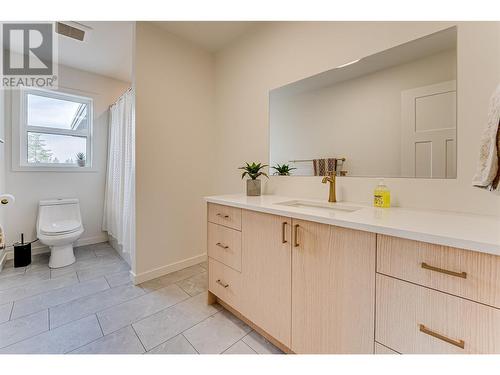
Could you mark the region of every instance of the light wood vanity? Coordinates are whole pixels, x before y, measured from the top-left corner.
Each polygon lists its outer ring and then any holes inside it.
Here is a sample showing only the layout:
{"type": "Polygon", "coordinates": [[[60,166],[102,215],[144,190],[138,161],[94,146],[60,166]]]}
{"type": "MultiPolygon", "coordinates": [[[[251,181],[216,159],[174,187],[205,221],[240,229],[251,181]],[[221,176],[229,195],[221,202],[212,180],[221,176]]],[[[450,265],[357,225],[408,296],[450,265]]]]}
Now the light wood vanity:
{"type": "Polygon", "coordinates": [[[366,354],[431,353],[500,353],[500,256],[397,237],[368,230],[360,230],[249,209],[208,202],[209,303],[218,302],[241,318],[283,350],[296,353],[366,354]]]}

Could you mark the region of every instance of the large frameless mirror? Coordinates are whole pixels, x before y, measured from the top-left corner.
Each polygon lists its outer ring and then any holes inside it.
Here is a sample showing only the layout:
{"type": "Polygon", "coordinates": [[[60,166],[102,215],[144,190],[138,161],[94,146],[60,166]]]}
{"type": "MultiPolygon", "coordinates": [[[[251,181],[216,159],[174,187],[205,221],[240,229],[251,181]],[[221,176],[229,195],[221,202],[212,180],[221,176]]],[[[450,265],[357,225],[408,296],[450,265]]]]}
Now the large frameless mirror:
{"type": "Polygon", "coordinates": [[[281,87],[270,91],[270,162],[272,166],[286,164],[293,168],[289,174],[299,176],[326,175],[336,171],[337,175],[358,176],[430,178],[456,178],[457,133],[456,128],[456,67],[457,63],[456,44],[456,28],[450,28],[281,87]]]}

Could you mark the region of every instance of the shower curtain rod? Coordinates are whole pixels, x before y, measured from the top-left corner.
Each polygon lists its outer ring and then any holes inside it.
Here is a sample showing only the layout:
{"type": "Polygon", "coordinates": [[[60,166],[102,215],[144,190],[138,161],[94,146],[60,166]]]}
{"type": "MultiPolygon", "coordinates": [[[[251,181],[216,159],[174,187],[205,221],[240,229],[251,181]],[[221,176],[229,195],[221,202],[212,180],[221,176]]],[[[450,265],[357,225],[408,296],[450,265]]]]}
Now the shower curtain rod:
{"type": "Polygon", "coordinates": [[[110,108],[117,104],[123,96],[127,93],[132,90],[132,87],[129,87],[126,91],[122,93],[118,99],[119,100],[117,100],[108,107],[110,108]]]}

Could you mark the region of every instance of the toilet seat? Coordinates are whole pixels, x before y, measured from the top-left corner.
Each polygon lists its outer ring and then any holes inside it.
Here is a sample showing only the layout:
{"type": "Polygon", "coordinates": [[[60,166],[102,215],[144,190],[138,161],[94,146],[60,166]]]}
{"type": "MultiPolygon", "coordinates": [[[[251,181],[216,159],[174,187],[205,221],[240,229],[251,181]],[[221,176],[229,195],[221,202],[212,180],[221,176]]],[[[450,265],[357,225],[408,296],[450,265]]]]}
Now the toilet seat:
{"type": "Polygon", "coordinates": [[[49,236],[56,236],[68,234],[76,232],[81,229],[81,223],[76,220],[62,220],[50,223],[46,223],[40,227],[40,233],[49,236]]]}

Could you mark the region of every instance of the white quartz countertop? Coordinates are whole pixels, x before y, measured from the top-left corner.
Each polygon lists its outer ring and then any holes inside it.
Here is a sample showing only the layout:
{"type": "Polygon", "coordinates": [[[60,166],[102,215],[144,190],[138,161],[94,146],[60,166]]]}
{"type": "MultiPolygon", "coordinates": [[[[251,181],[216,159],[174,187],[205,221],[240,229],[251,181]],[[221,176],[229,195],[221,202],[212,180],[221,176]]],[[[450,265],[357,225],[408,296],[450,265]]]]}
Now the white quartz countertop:
{"type": "Polygon", "coordinates": [[[500,255],[500,217],[450,212],[446,211],[393,208],[384,209],[347,202],[341,202],[334,205],[360,208],[353,212],[302,207],[285,206],[277,203],[292,201],[325,202],[318,200],[297,198],[274,195],[264,195],[256,197],[250,197],[243,194],[204,197],[207,202],[230,206],[311,221],[405,238],[415,240],[493,254],[500,255]]]}

